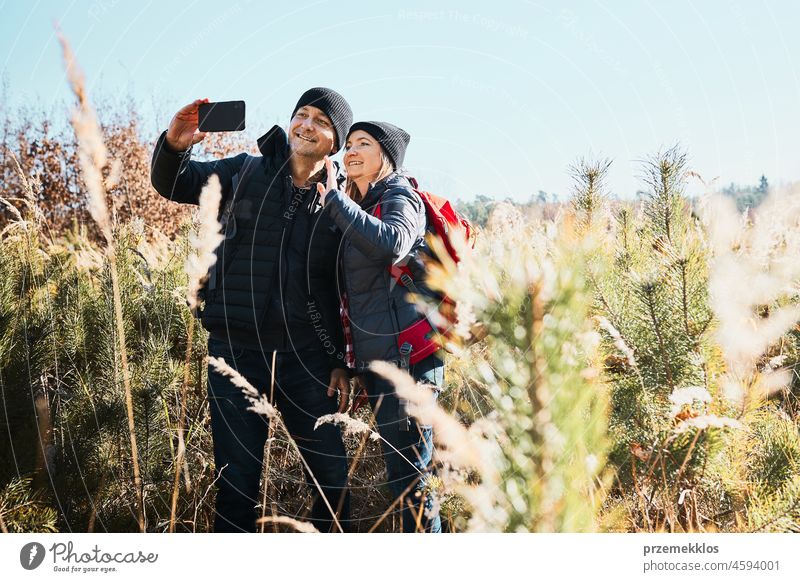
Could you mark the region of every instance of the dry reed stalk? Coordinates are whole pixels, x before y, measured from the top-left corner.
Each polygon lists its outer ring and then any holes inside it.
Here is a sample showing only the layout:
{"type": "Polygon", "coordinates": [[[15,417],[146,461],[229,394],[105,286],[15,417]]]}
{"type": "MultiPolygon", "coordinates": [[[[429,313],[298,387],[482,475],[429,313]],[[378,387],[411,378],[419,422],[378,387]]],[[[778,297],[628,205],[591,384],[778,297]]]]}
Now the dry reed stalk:
{"type": "MultiPolygon", "coordinates": [[[[70,86],[79,102],[71,120],[79,146],[79,159],[88,193],[88,206],[90,214],[100,229],[106,241],[106,252],[109,262],[112,285],[114,312],[122,370],[135,488],[137,501],[139,531],[145,532],[145,512],[143,500],[143,489],[138,456],[130,379],[117,268],[111,221],[106,203],[106,185],[103,179],[102,170],[110,166],[108,156],[96,115],[88,100],[85,89],[83,74],[79,69],[69,44],[64,36],[57,29],[57,34],[62,47],[65,66],[70,86]]],[[[112,179],[119,174],[119,162],[110,163],[112,179]]]]}
{"type": "MultiPolygon", "coordinates": [[[[531,403],[534,421],[529,430],[532,443],[541,451],[534,460],[534,470],[536,475],[548,475],[553,471],[555,461],[545,433],[549,429],[554,429],[550,409],[551,395],[546,376],[547,366],[543,346],[540,345],[544,329],[545,304],[542,294],[542,280],[533,280],[529,286],[529,295],[531,307],[530,353],[532,360],[532,377],[526,389],[531,403]]],[[[541,531],[555,531],[555,513],[552,504],[543,505],[541,513],[541,531]]]]}
{"type": "Polygon", "coordinates": [[[97,506],[101,503],[102,499],[101,496],[105,488],[106,474],[105,470],[101,475],[98,485],[98,487],[93,498],[91,511],[87,528],[87,533],[93,533],[94,531],[97,515],[97,506]]]}
{"type": "MultiPolygon", "coordinates": [[[[269,482],[269,471],[270,471],[272,444],[274,440],[274,423],[269,423],[265,464],[264,475],[265,473],[262,501],[262,518],[264,518],[266,509],[267,497],[269,482]]],[[[275,368],[277,351],[273,350],[271,368],[270,396],[269,400],[271,404],[274,404],[275,368]]],[[[264,533],[266,522],[261,522],[261,533],[264,533]]],[[[274,504],[271,504],[272,515],[275,516],[274,504]]],[[[273,526],[277,533],[277,523],[273,522],[273,526]]]]}
{"type": "Polygon", "coordinates": [[[52,420],[50,410],[50,404],[43,391],[39,393],[35,396],[34,405],[36,422],[39,440],[38,446],[36,449],[36,457],[35,472],[38,481],[43,482],[46,476],[51,479],[52,467],[50,466],[48,450],[53,446],[53,433],[52,420]]]}
{"type": "MultiPolygon", "coordinates": [[[[192,232],[188,238],[192,249],[186,260],[185,269],[188,275],[187,300],[192,312],[188,327],[188,337],[185,357],[184,372],[180,398],[180,411],[178,421],[178,450],[175,467],[171,506],[169,532],[174,532],[175,518],[179,489],[181,468],[184,462],[185,450],[185,424],[187,393],[189,381],[190,361],[195,315],[198,303],[197,294],[207,276],[209,270],[216,262],[217,258],[215,252],[217,247],[222,240],[221,227],[217,219],[221,197],[221,186],[217,176],[212,174],[200,194],[199,201],[197,233],[192,232]]],[[[187,492],[191,488],[187,472],[186,479],[187,492]]]]}
{"type": "Polygon", "coordinates": [[[418,480],[414,479],[404,490],[389,506],[379,518],[368,531],[367,533],[373,533],[379,526],[390,514],[397,505],[402,503],[406,495],[410,493],[412,489],[416,486],[418,480]]]}
{"type": "MultiPolygon", "coordinates": [[[[186,411],[187,390],[189,381],[190,361],[195,318],[192,316],[189,321],[187,333],[188,333],[187,344],[184,365],[184,372],[180,398],[180,409],[178,421],[178,449],[175,462],[175,471],[172,494],[171,505],[169,532],[174,534],[175,522],[175,516],[180,486],[180,473],[185,451],[184,422],[186,411]]],[[[190,484],[187,479],[187,490],[190,490],[190,484]]]]}

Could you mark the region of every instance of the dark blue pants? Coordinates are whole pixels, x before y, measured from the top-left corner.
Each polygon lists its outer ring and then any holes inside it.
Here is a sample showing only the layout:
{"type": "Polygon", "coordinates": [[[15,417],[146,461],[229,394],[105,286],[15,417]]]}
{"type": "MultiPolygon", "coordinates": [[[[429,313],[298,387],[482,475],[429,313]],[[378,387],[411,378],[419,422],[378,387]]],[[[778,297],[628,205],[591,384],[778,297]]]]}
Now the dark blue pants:
{"type": "MultiPolygon", "coordinates": [[[[347,487],[347,458],[339,427],[327,423],[314,430],[314,424],[320,416],[336,412],[337,401],[326,394],[330,379],[330,365],[320,350],[277,353],[275,369],[274,403],[334,512],[342,505],[337,518],[346,532],[349,525],[350,502],[347,487]]],[[[259,496],[265,442],[268,436],[269,422],[266,417],[248,409],[251,405],[240,388],[208,366],[208,392],[217,479],[217,493],[214,526],[214,532],[256,532],[257,504],[262,501],[259,496]]],[[[208,345],[209,355],[222,358],[263,394],[270,396],[272,353],[231,347],[227,343],[211,338],[208,345]]],[[[321,531],[338,531],[330,513],[317,488],[306,471],[306,480],[314,495],[310,521],[321,531]]]]}
{"type": "MultiPolygon", "coordinates": [[[[433,499],[428,495],[423,496],[422,491],[431,475],[430,465],[433,451],[432,426],[419,425],[413,417],[406,424],[406,415],[391,383],[367,370],[364,378],[370,401],[381,437],[391,445],[381,441],[386,466],[389,486],[395,498],[401,498],[398,510],[404,532],[424,531],[434,533],[441,532],[441,521],[438,511],[433,512],[433,499]],[[419,518],[419,531],[416,525],[419,518]]],[[[409,372],[416,380],[437,386],[436,397],[444,384],[444,363],[439,354],[432,355],[411,366],[409,372]]]]}

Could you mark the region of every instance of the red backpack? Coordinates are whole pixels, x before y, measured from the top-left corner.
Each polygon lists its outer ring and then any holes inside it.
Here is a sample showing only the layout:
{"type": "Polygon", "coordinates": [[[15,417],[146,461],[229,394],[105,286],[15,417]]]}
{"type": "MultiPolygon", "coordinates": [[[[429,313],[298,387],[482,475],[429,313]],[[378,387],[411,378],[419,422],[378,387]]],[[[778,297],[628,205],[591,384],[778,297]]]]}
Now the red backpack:
{"type": "MultiPolygon", "coordinates": [[[[421,198],[425,207],[427,222],[427,231],[438,237],[442,241],[447,252],[454,262],[461,261],[453,241],[458,238],[466,242],[469,249],[474,248],[475,231],[470,222],[462,215],[455,210],[449,200],[419,189],[416,179],[408,177],[415,191],[421,198]]],[[[449,329],[437,328],[426,314],[423,318],[400,332],[397,342],[401,357],[401,367],[406,368],[444,347],[443,339],[449,335],[449,329]]],[[[420,294],[407,266],[392,265],[387,268],[397,283],[403,285],[413,293],[420,294]]],[[[346,305],[342,303],[342,318],[347,346],[347,362],[351,368],[355,363],[352,351],[352,340],[346,305]]],[[[443,296],[438,311],[450,325],[455,324],[454,303],[448,296],[443,296]]],[[[367,402],[368,397],[365,391],[362,390],[355,394],[351,411],[354,412],[367,402]]],[[[372,214],[377,218],[382,217],[379,203],[372,214]]]]}
{"type": "MultiPolygon", "coordinates": [[[[422,199],[425,209],[427,221],[427,231],[440,239],[451,259],[456,263],[460,261],[456,245],[453,241],[457,238],[467,243],[469,249],[474,247],[474,230],[470,222],[454,209],[450,201],[424,190],[420,190],[416,179],[409,177],[414,190],[422,199]]],[[[454,303],[448,296],[443,296],[439,308],[439,312],[449,324],[445,330],[434,325],[427,315],[417,322],[400,332],[397,340],[401,356],[401,363],[406,367],[423,359],[445,346],[443,340],[448,336],[450,327],[455,323],[454,303]]],[[[392,265],[387,268],[397,283],[404,286],[415,295],[419,292],[407,266],[392,265]]],[[[372,214],[377,218],[382,217],[379,203],[372,214]]]]}

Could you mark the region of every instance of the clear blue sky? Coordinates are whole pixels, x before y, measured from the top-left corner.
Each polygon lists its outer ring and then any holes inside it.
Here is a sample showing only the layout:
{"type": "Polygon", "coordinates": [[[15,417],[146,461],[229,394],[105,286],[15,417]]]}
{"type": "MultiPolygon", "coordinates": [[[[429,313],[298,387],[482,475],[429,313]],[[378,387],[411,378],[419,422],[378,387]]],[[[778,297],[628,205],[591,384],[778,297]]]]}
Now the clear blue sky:
{"type": "Polygon", "coordinates": [[[615,159],[610,181],[614,193],[628,197],[638,188],[636,160],[679,140],[689,152],[692,168],[708,179],[719,176],[721,182],[755,183],[762,172],[774,183],[800,179],[800,60],[799,9],[793,1],[675,1],[489,2],[395,3],[338,1],[257,2],[250,0],[161,2],[0,0],[0,70],[8,79],[14,103],[38,101],[45,106],[70,102],[52,22],[56,20],[72,43],[93,94],[132,94],[153,131],[165,127],[175,110],[198,96],[218,100],[244,99],[248,106],[248,127],[256,137],[276,122],[285,123],[299,94],[311,85],[333,86],[351,102],[356,118],[392,121],[413,135],[405,163],[432,191],[466,200],[479,193],[525,200],[539,189],[566,195],[571,184],[565,169],[579,156],[603,155],[615,159]]]}

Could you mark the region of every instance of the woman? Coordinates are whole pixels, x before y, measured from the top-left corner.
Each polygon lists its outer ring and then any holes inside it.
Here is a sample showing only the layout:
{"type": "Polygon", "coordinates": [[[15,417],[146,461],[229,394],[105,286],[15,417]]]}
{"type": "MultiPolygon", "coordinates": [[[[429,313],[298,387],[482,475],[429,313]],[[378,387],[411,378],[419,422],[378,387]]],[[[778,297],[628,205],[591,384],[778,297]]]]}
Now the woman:
{"type": "MultiPolygon", "coordinates": [[[[410,136],[400,128],[385,122],[358,122],[351,127],[346,138],[344,164],[348,175],[344,193],[329,179],[327,189],[318,183],[320,199],[343,234],[341,256],[343,288],[347,298],[355,364],[367,391],[380,433],[390,487],[402,507],[401,516],[403,532],[441,532],[441,520],[430,495],[424,493],[430,486],[430,466],[433,447],[431,426],[418,426],[414,419],[408,417],[391,384],[366,368],[372,360],[392,361],[406,368],[415,379],[442,389],[444,381],[444,364],[441,352],[433,342],[419,336],[409,339],[409,330],[419,330],[426,322],[409,296],[409,288],[426,293],[421,253],[425,252],[426,213],[423,202],[408,178],[399,173],[410,136]],[[402,274],[410,275],[411,281],[399,278],[402,274]]],[[[326,158],[329,176],[333,175],[331,161],[326,158]]]]}

